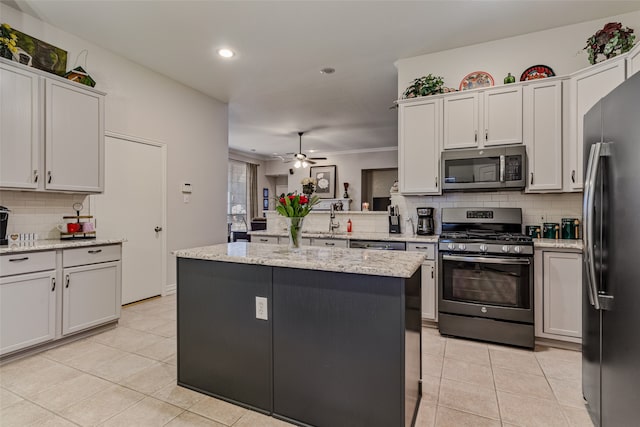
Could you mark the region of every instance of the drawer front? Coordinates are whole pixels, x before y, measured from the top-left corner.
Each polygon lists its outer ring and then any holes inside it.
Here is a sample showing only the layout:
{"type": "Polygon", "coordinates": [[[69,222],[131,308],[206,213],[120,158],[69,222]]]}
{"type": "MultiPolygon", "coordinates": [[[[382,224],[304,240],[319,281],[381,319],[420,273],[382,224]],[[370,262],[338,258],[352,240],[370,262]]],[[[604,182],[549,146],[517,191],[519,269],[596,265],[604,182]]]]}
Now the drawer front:
{"type": "Polygon", "coordinates": [[[407,242],[407,251],[416,251],[425,253],[426,259],[431,260],[435,260],[435,244],[428,244],[412,242],[407,242]]]}
{"type": "Polygon", "coordinates": [[[331,247],[348,248],[348,241],[341,239],[331,239],[313,238],[312,241],[312,246],[325,247],[331,247]]]}
{"type": "Polygon", "coordinates": [[[278,244],[278,237],[276,236],[252,236],[251,240],[254,244],[255,243],[278,244]]]}
{"type": "Polygon", "coordinates": [[[113,261],[117,261],[121,259],[121,245],[108,245],[106,246],[94,246],[71,249],[63,250],[63,267],[69,267],[98,263],[113,261]]]}
{"type": "Polygon", "coordinates": [[[0,258],[0,276],[6,276],[42,271],[51,270],[56,268],[56,262],[55,251],[47,251],[43,252],[24,252],[8,255],[2,255],[0,258]]]}

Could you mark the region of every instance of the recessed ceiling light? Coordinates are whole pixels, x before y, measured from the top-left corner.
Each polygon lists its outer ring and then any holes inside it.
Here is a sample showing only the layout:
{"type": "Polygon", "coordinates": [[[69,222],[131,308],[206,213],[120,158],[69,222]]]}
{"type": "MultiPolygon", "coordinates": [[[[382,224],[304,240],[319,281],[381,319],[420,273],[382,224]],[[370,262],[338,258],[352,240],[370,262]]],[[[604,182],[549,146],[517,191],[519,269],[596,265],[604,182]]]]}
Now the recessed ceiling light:
{"type": "Polygon", "coordinates": [[[336,70],[334,68],[328,67],[324,67],[326,68],[322,68],[320,71],[321,74],[331,74],[335,73],[336,70]]]}
{"type": "Polygon", "coordinates": [[[220,48],[222,49],[218,49],[217,53],[221,56],[225,58],[230,58],[234,56],[235,54],[232,50],[225,48],[220,48]]]}

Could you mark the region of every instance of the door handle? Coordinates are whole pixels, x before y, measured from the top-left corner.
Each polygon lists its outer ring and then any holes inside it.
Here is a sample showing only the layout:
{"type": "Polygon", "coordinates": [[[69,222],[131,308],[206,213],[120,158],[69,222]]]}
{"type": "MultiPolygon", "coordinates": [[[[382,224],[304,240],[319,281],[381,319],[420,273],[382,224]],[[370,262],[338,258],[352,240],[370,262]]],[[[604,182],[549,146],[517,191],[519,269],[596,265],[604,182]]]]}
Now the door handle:
{"type": "Polygon", "coordinates": [[[154,229],[154,230],[156,233],[162,231],[162,227],[158,226],[157,225],[154,229]]]}
{"type": "Polygon", "coordinates": [[[436,175],[435,180],[435,188],[438,188],[438,178],[436,175]]]}
{"type": "Polygon", "coordinates": [[[34,177],[34,183],[37,183],[38,181],[38,176],[39,178],[38,171],[39,170],[35,170],[33,171],[34,177]]]}
{"type": "Polygon", "coordinates": [[[505,155],[500,155],[499,162],[499,168],[500,166],[499,173],[500,177],[499,175],[500,182],[505,182],[505,172],[506,166],[505,155]]]}
{"type": "Polygon", "coordinates": [[[530,185],[533,185],[534,181],[534,174],[532,171],[530,174],[530,185]]]}
{"type": "MultiPolygon", "coordinates": [[[[602,300],[598,294],[593,248],[594,242],[594,220],[592,216],[594,208],[595,196],[595,186],[601,157],[609,155],[609,144],[600,142],[591,146],[584,186],[583,213],[583,218],[585,223],[584,244],[584,261],[586,265],[588,292],[590,303],[597,309],[607,309],[601,304],[602,300]]],[[[605,305],[607,308],[611,306],[608,299],[605,305]]],[[[607,296],[612,301],[613,297],[607,296]]]]}
{"type": "Polygon", "coordinates": [[[49,171],[47,173],[48,180],[47,178],[47,183],[51,183],[52,181],[52,173],[53,172],[49,171]]]}
{"type": "Polygon", "coordinates": [[[23,258],[19,258],[9,259],[9,262],[17,262],[24,261],[29,259],[29,257],[21,257],[23,258]]]}
{"type": "Polygon", "coordinates": [[[475,131],[474,142],[476,142],[478,141],[478,132],[477,130],[475,131]]]}
{"type": "Polygon", "coordinates": [[[576,174],[575,170],[572,170],[571,177],[572,184],[573,183],[577,182],[575,180],[575,174],[576,174]]]}
{"type": "Polygon", "coordinates": [[[52,278],[52,286],[51,291],[53,292],[55,291],[56,283],[56,279],[54,278],[52,278]]]}
{"type": "Polygon", "coordinates": [[[64,280],[66,280],[65,284],[65,288],[69,288],[70,278],[70,276],[68,275],[66,275],[66,279],[64,280]]]}
{"type": "Polygon", "coordinates": [[[102,249],[97,249],[99,250],[89,250],[88,253],[91,254],[97,254],[102,252],[102,249]]]}
{"type": "Polygon", "coordinates": [[[335,246],[335,243],[333,243],[325,242],[325,245],[328,246],[335,246]]]}
{"type": "Polygon", "coordinates": [[[488,129],[485,129],[485,141],[488,141],[488,129]]]}
{"type": "Polygon", "coordinates": [[[434,267],[431,267],[431,277],[433,280],[434,276],[434,267]]]}

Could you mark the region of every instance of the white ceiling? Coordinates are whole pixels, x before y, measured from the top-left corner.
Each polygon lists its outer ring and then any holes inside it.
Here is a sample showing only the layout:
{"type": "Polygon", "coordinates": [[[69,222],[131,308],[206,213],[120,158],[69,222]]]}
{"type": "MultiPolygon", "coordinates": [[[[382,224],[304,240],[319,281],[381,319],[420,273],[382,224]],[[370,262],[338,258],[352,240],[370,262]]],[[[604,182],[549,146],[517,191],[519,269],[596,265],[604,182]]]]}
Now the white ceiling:
{"type": "Polygon", "coordinates": [[[298,131],[309,131],[303,138],[303,152],[313,149],[325,152],[397,146],[397,111],[389,109],[397,94],[395,60],[614,15],[640,9],[639,1],[527,1],[523,0],[481,1],[191,1],[40,0],[3,1],[44,21],[112,51],[229,104],[229,147],[262,155],[297,151],[298,131]],[[214,51],[223,45],[237,51],[237,56],[228,61],[216,56],[214,51]],[[318,70],[328,66],[338,70],[332,75],[322,75],[318,70]]]}

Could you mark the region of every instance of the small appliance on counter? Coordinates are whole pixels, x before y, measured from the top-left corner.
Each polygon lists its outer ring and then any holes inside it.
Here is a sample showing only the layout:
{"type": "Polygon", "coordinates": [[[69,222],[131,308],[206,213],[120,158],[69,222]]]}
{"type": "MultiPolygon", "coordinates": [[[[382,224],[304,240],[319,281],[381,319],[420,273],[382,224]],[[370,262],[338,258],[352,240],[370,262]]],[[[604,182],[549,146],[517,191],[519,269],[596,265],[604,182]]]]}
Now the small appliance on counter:
{"type": "Polygon", "coordinates": [[[561,227],[561,239],[579,239],[580,237],[579,229],[580,221],[576,218],[562,218],[561,227]]]}
{"type": "Polygon", "coordinates": [[[401,232],[400,219],[399,210],[397,205],[388,205],[389,221],[389,234],[400,234],[401,232]]]}
{"type": "Polygon", "coordinates": [[[421,208],[417,208],[417,217],[418,215],[417,229],[416,233],[419,235],[434,235],[434,208],[428,207],[423,207],[421,208]]]}
{"type": "Polygon", "coordinates": [[[0,245],[8,245],[7,233],[8,219],[10,210],[4,206],[0,206],[0,245]]]}

